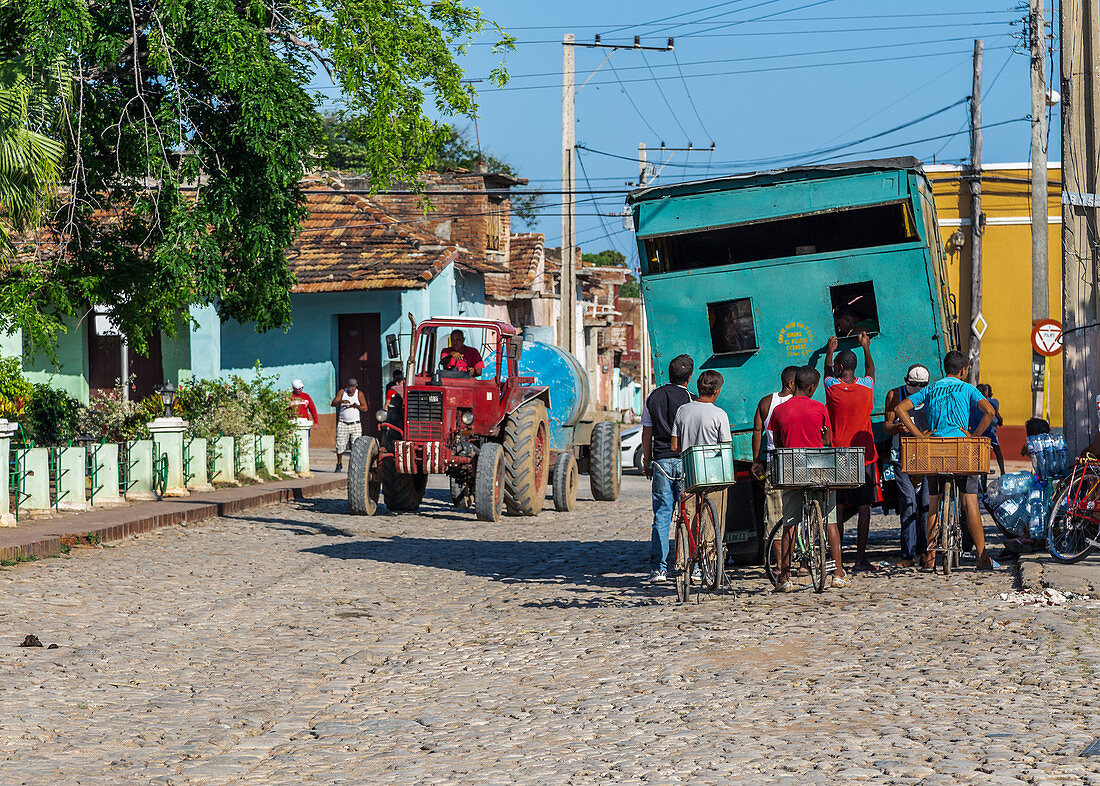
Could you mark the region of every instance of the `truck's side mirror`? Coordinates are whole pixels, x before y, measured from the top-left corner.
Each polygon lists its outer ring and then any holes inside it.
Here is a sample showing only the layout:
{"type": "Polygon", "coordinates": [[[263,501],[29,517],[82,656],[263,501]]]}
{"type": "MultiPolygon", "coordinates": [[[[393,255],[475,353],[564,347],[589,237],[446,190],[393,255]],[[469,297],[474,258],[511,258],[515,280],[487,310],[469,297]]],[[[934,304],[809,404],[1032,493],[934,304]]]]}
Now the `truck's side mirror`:
{"type": "Polygon", "coordinates": [[[400,348],[398,336],[394,334],[387,334],[385,338],[388,356],[390,360],[396,360],[400,358],[400,348]]]}

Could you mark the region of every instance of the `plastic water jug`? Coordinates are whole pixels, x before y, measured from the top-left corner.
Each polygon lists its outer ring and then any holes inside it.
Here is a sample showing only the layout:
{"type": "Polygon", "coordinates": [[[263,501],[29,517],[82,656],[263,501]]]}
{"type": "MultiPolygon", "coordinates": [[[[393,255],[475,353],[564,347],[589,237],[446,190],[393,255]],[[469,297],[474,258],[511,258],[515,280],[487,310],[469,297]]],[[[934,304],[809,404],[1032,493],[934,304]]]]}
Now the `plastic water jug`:
{"type": "Polygon", "coordinates": [[[1029,525],[1026,502],[1026,498],[1007,498],[996,509],[996,519],[1005,529],[1014,534],[1020,535],[1029,530],[1029,525]]]}
{"type": "Polygon", "coordinates": [[[1029,522],[1028,529],[1030,536],[1034,539],[1044,540],[1046,536],[1047,510],[1046,499],[1046,484],[1039,483],[1034,486],[1027,499],[1027,511],[1029,522]]]}

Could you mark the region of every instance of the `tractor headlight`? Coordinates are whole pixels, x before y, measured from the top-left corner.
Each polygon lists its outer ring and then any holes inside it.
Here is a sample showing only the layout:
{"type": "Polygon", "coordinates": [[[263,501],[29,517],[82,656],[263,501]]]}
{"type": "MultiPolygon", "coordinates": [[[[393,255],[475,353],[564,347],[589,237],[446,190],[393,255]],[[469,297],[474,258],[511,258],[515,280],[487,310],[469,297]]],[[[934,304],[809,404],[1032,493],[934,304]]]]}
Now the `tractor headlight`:
{"type": "Polygon", "coordinates": [[[469,426],[473,424],[474,420],[474,415],[472,411],[467,410],[462,412],[460,419],[463,424],[469,426]]]}
{"type": "Polygon", "coordinates": [[[386,409],[378,409],[375,414],[376,420],[381,423],[387,421],[388,417],[388,413],[386,409]]]}

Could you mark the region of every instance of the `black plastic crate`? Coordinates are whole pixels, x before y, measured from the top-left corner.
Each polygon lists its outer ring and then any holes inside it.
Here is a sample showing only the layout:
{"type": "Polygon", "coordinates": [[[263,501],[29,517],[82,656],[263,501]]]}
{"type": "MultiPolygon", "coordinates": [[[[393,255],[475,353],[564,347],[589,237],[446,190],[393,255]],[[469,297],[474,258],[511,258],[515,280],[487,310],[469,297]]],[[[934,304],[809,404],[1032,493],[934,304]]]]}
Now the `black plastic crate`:
{"type": "Polygon", "coordinates": [[[865,481],[864,461],[865,453],[863,447],[836,447],[832,448],[776,448],[769,461],[769,477],[772,486],[780,488],[840,488],[861,486],[865,481]]]}

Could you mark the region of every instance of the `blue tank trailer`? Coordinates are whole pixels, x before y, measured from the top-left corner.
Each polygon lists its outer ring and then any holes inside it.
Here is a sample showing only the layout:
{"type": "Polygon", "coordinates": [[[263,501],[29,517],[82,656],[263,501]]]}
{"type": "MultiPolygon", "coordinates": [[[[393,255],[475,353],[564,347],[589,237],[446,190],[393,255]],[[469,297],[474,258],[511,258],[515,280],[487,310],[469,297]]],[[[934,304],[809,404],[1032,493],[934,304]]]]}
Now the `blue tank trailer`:
{"type": "MultiPolygon", "coordinates": [[[[874,423],[878,442],[889,445],[881,427],[886,392],[901,382],[909,365],[922,362],[937,377],[944,354],[958,346],[958,327],[929,183],[917,158],[900,158],[759,172],[642,189],[629,194],[641,263],[641,282],[658,385],[667,381],[667,362],[683,352],[693,357],[698,372],[709,368],[723,373],[725,383],[718,403],[729,415],[740,479],[727,493],[726,538],[728,551],[741,561],[760,560],[763,540],[763,487],[749,472],[754,411],[760,399],[778,388],[784,366],[810,364],[822,371],[826,340],[834,334],[840,338],[840,349],[856,348],[859,331],[870,333],[876,372],[874,423]]],[[[815,396],[823,400],[823,386],[815,396]]]]}

